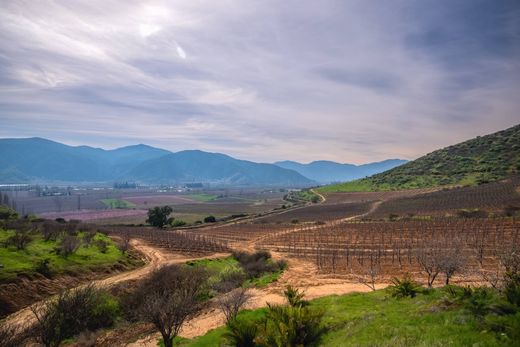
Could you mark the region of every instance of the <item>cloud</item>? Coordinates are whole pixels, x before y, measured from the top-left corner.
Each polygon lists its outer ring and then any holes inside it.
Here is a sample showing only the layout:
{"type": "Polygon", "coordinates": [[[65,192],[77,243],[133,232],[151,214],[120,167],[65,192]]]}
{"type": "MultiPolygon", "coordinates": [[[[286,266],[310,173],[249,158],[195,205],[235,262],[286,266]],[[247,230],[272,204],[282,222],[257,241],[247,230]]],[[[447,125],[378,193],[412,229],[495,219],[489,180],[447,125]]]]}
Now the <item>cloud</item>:
{"type": "Polygon", "coordinates": [[[286,2],[198,1],[90,1],[18,1],[5,3],[0,10],[0,137],[41,136],[68,143],[112,147],[142,142],[175,150],[194,148],[227,153],[241,158],[262,161],[289,159],[304,161],[323,159],[358,163],[398,157],[412,159],[439,147],[511,126],[518,122],[520,83],[520,7],[517,1],[424,1],[368,2],[362,1],[286,2]]]}

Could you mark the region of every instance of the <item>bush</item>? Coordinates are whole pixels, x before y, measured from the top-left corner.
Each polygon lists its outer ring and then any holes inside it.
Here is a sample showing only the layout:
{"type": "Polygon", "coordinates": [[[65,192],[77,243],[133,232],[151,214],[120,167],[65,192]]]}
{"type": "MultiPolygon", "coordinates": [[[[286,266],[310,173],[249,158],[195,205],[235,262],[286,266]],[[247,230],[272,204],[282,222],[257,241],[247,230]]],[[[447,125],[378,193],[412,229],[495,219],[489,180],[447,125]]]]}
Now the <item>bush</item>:
{"type": "Polygon", "coordinates": [[[520,308],[520,274],[516,273],[507,273],[505,276],[504,294],[508,302],[520,308]]]}
{"type": "Polygon", "coordinates": [[[101,253],[106,253],[108,250],[108,243],[107,241],[102,239],[99,239],[94,242],[96,247],[98,248],[101,253]]]}
{"type": "Polygon", "coordinates": [[[16,230],[15,234],[8,238],[7,243],[5,244],[16,246],[17,250],[21,250],[25,249],[28,244],[32,241],[32,237],[30,236],[28,231],[24,231],[16,230]]]}
{"type": "Polygon", "coordinates": [[[181,227],[186,225],[187,223],[181,220],[174,220],[172,224],[172,227],[181,227]]]}
{"type": "Polygon", "coordinates": [[[222,335],[227,341],[228,345],[236,347],[253,347],[257,346],[255,340],[258,334],[258,322],[234,319],[227,323],[227,331],[222,335]]]}
{"type": "Polygon", "coordinates": [[[204,223],[214,223],[218,220],[215,219],[217,218],[215,217],[211,215],[204,218],[204,223]]]}
{"type": "Polygon", "coordinates": [[[52,271],[49,265],[50,263],[50,259],[46,258],[39,261],[36,267],[36,272],[37,272],[48,278],[52,277],[52,271]]]}
{"type": "Polygon", "coordinates": [[[258,278],[263,274],[267,272],[275,272],[284,269],[286,266],[286,262],[282,261],[276,262],[271,261],[271,254],[266,251],[258,251],[254,253],[238,252],[234,252],[233,256],[240,264],[246,275],[248,279],[258,278]]]}
{"type": "Polygon", "coordinates": [[[457,215],[462,218],[487,218],[488,214],[488,212],[482,210],[476,209],[474,210],[461,210],[457,211],[457,215]]]}
{"type": "Polygon", "coordinates": [[[126,304],[130,306],[124,309],[128,312],[133,310],[137,317],[143,321],[154,325],[156,329],[160,331],[166,347],[172,347],[172,341],[178,334],[185,321],[199,310],[201,306],[201,297],[204,293],[208,277],[207,273],[203,268],[172,265],[161,267],[161,268],[153,272],[151,276],[142,283],[135,292],[127,297],[126,304]]]}
{"type": "Polygon", "coordinates": [[[241,286],[246,279],[245,273],[241,270],[230,270],[222,273],[220,277],[220,281],[213,285],[213,289],[220,293],[224,293],[228,292],[237,287],[241,286]]]}
{"type": "Polygon", "coordinates": [[[421,289],[419,284],[414,281],[408,273],[402,279],[396,278],[391,279],[392,285],[387,289],[392,297],[400,298],[409,297],[414,298],[421,289]]]}
{"type": "Polygon", "coordinates": [[[307,301],[302,298],[304,298],[304,294],[302,293],[297,289],[289,285],[284,292],[284,295],[289,305],[289,306],[296,307],[303,307],[308,305],[307,301]]]}
{"type": "Polygon", "coordinates": [[[268,311],[265,323],[265,330],[262,335],[257,341],[264,346],[294,347],[301,346],[316,346],[325,330],[321,323],[323,312],[318,310],[314,310],[309,307],[300,307],[268,305],[268,311]]]}
{"type": "Polygon", "coordinates": [[[119,314],[119,306],[117,301],[106,292],[91,285],[82,288],[69,290],[62,293],[54,300],[50,300],[42,304],[31,307],[32,311],[36,317],[37,322],[35,326],[37,341],[47,346],[59,346],[62,341],[85,331],[93,331],[98,329],[112,326],[119,314]]]}
{"type": "Polygon", "coordinates": [[[73,253],[80,247],[81,243],[79,237],[72,235],[68,235],[67,233],[62,239],[59,246],[57,248],[57,253],[66,257],[71,254],[73,253]]]}

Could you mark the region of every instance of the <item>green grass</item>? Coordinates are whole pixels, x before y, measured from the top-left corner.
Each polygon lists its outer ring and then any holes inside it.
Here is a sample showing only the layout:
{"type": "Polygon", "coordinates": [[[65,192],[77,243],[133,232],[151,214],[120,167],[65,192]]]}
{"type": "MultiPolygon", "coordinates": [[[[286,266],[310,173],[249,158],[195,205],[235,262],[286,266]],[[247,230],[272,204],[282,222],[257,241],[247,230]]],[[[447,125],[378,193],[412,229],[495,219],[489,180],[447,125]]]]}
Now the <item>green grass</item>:
{"type": "Polygon", "coordinates": [[[215,200],[218,197],[215,195],[201,193],[199,194],[191,194],[187,196],[187,197],[196,201],[203,202],[207,202],[215,200]]]}
{"type": "MultiPolygon", "coordinates": [[[[210,277],[208,281],[210,285],[217,283],[221,278],[223,273],[235,271],[242,271],[239,262],[231,256],[231,257],[211,259],[205,259],[190,261],[186,263],[189,266],[202,266],[209,270],[211,273],[210,277]]],[[[260,277],[248,280],[247,279],[242,285],[248,287],[252,286],[262,288],[273,282],[277,281],[283,272],[282,270],[272,273],[265,273],[260,277]]]]}
{"type": "MultiPolygon", "coordinates": [[[[500,335],[484,328],[478,319],[460,306],[446,307],[443,299],[446,295],[442,289],[437,289],[428,294],[421,294],[414,298],[397,299],[391,297],[383,290],[365,294],[357,293],[339,296],[329,296],[311,301],[311,306],[320,308],[325,311],[323,322],[328,329],[319,345],[328,347],[341,346],[400,346],[405,347],[420,346],[505,346],[505,340],[501,341],[500,335]]],[[[195,339],[183,339],[179,345],[184,347],[205,346],[219,346],[224,342],[222,336],[227,328],[221,327],[195,339]]],[[[239,319],[261,319],[265,314],[266,308],[252,311],[240,312],[239,319]]]]}
{"type": "Polygon", "coordinates": [[[284,272],[281,270],[276,272],[263,274],[261,277],[248,280],[244,283],[244,286],[248,287],[249,286],[253,286],[259,288],[263,288],[267,286],[269,284],[273,282],[276,282],[282,274],[284,272]]]}
{"type": "Polygon", "coordinates": [[[134,208],[137,206],[136,205],[132,203],[125,200],[115,199],[102,199],[101,202],[107,207],[111,209],[127,209],[134,208]]]}
{"type": "MultiPolygon", "coordinates": [[[[49,265],[54,274],[58,274],[66,272],[75,272],[83,270],[93,269],[104,266],[114,264],[121,261],[125,261],[126,257],[122,253],[116,246],[114,242],[105,235],[98,233],[93,240],[105,240],[108,244],[107,253],[101,253],[97,247],[92,245],[88,248],[82,245],[76,252],[66,257],[61,256],[56,253],[54,249],[59,243],[55,241],[45,241],[40,234],[34,234],[33,239],[28,245],[25,250],[18,250],[14,247],[0,247],[0,262],[3,266],[0,272],[0,281],[11,280],[21,274],[30,274],[34,273],[39,262],[45,259],[50,259],[49,265]]],[[[0,243],[5,240],[15,232],[10,231],[0,230],[0,243]]]]}

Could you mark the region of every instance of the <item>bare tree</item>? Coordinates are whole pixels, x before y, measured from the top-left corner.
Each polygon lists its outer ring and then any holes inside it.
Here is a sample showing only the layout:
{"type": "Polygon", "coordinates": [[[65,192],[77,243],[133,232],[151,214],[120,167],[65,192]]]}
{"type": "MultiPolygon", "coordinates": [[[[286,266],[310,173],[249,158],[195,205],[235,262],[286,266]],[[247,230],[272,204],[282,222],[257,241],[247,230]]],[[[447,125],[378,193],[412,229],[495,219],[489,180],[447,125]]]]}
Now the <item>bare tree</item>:
{"type": "Polygon", "coordinates": [[[80,247],[81,243],[80,239],[76,236],[66,234],[63,238],[58,248],[58,250],[60,254],[65,256],[65,257],[73,253],[80,247]]]}
{"type": "Polygon", "coordinates": [[[207,280],[207,274],[204,270],[197,268],[183,267],[175,265],[171,265],[160,268],[153,273],[148,280],[143,283],[141,287],[137,290],[134,298],[134,302],[138,303],[137,314],[142,320],[153,324],[161,334],[163,338],[165,347],[172,347],[174,338],[176,337],[185,321],[199,310],[201,305],[198,299],[202,291],[207,280]]]}
{"type": "Polygon", "coordinates": [[[228,323],[235,318],[240,310],[252,297],[250,293],[247,288],[238,288],[220,297],[217,301],[218,306],[225,316],[226,320],[226,323],[228,323]]]}
{"type": "Polygon", "coordinates": [[[374,291],[376,290],[375,286],[377,278],[379,277],[381,270],[380,258],[371,255],[368,261],[364,262],[363,267],[364,273],[359,279],[360,282],[374,291]]]}
{"type": "Polygon", "coordinates": [[[442,257],[440,260],[439,266],[440,272],[444,274],[446,278],[445,284],[448,285],[451,278],[455,273],[461,271],[465,264],[465,258],[461,251],[461,248],[456,246],[451,248],[446,248],[441,251],[442,257]]]}
{"type": "Polygon", "coordinates": [[[441,254],[439,245],[433,245],[429,247],[425,247],[421,248],[416,251],[416,259],[419,265],[423,271],[427,274],[428,278],[427,282],[429,287],[431,288],[436,278],[441,271],[442,254],[441,254]]]}
{"type": "Polygon", "coordinates": [[[17,230],[14,235],[11,236],[7,241],[8,244],[11,244],[15,246],[18,250],[22,250],[26,248],[26,246],[30,243],[32,239],[28,231],[25,231],[17,230]]]}

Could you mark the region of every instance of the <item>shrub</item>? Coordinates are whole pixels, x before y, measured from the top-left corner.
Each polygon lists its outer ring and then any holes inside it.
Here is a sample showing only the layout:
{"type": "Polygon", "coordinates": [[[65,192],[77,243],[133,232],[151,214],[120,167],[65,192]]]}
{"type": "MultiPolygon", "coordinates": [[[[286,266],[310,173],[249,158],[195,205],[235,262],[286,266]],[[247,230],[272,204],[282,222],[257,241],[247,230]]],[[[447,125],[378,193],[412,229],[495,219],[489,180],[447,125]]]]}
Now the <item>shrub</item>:
{"type": "Polygon", "coordinates": [[[215,219],[217,218],[215,217],[211,215],[204,218],[204,223],[214,223],[218,220],[215,219]]]}
{"type": "Polygon", "coordinates": [[[392,297],[400,298],[409,297],[414,298],[420,290],[420,285],[414,281],[408,273],[402,279],[396,278],[391,279],[392,285],[387,288],[392,297]]]}
{"type": "Polygon", "coordinates": [[[52,277],[52,271],[49,265],[50,263],[50,259],[48,258],[46,258],[39,261],[36,267],[36,271],[44,276],[48,278],[52,277]]]}
{"type": "Polygon", "coordinates": [[[91,245],[92,241],[96,235],[98,233],[95,231],[85,231],[82,237],[83,245],[84,243],[85,247],[89,247],[91,245]]]}
{"type": "Polygon", "coordinates": [[[69,290],[61,293],[55,300],[46,301],[45,303],[33,306],[31,309],[37,320],[35,327],[37,340],[46,346],[53,347],[58,347],[63,340],[87,330],[92,331],[113,325],[119,313],[119,309],[118,302],[103,290],[99,289],[92,285],[81,288],[69,290]]]}
{"type": "Polygon", "coordinates": [[[8,238],[7,242],[8,246],[9,244],[14,246],[18,249],[16,250],[21,250],[25,249],[28,244],[32,241],[32,237],[30,236],[28,231],[24,231],[16,230],[14,235],[8,238]]]}
{"type": "Polygon", "coordinates": [[[73,253],[80,247],[81,243],[80,239],[76,236],[66,234],[62,239],[59,246],[57,248],[57,253],[66,257],[71,254],[73,253]]]}
{"type": "Polygon", "coordinates": [[[255,340],[258,334],[258,322],[245,320],[233,319],[227,323],[227,331],[222,335],[226,339],[228,345],[236,347],[253,347],[257,346],[255,340]]]}
{"type": "Polygon", "coordinates": [[[204,291],[208,276],[206,271],[198,267],[186,267],[175,265],[169,266],[165,266],[157,270],[146,280],[142,283],[139,287],[129,298],[127,302],[130,306],[127,310],[134,310],[137,316],[144,322],[152,323],[155,327],[162,335],[165,347],[172,347],[172,341],[178,334],[185,321],[199,310],[201,305],[200,298],[204,291]]]}
{"type": "Polygon", "coordinates": [[[173,227],[181,227],[186,225],[187,223],[181,220],[174,220],[172,224],[173,227]]]}
{"type": "Polygon", "coordinates": [[[108,243],[107,241],[102,239],[99,239],[94,241],[95,245],[99,250],[102,253],[106,253],[108,250],[108,243]]]}
{"type": "Polygon", "coordinates": [[[241,270],[236,270],[232,269],[224,272],[220,275],[220,281],[213,285],[213,289],[220,293],[225,293],[230,291],[235,288],[239,287],[246,279],[245,273],[241,270]]]}
{"type": "Polygon", "coordinates": [[[283,293],[289,305],[289,306],[296,307],[303,307],[308,305],[307,301],[303,299],[305,294],[301,293],[298,289],[292,287],[292,286],[288,285],[283,293]]]}
{"type": "Polygon", "coordinates": [[[63,229],[61,225],[56,222],[48,220],[42,223],[41,230],[42,234],[45,241],[54,240],[56,240],[61,234],[63,229]]]}
{"type": "Polygon", "coordinates": [[[505,276],[504,294],[509,303],[520,307],[520,274],[516,273],[507,273],[505,276]]]}
{"type": "Polygon", "coordinates": [[[325,330],[321,323],[323,312],[318,310],[314,310],[309,307],[300,307],[268,305],[268,311],[265,323],[265,330],[261,337],[256,340],[262,345],[282,347],[312,346],[317,345],[321,337],[325,330]]]}

